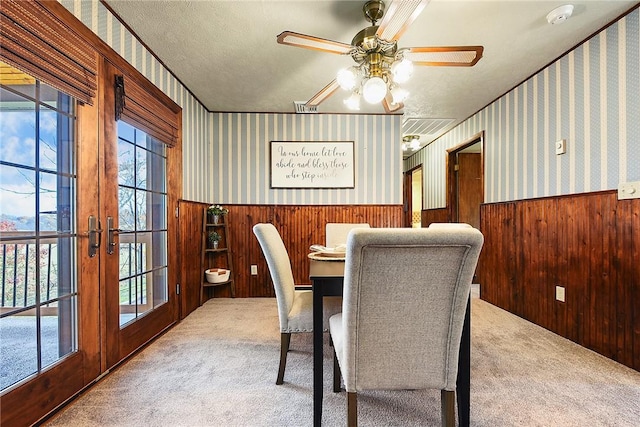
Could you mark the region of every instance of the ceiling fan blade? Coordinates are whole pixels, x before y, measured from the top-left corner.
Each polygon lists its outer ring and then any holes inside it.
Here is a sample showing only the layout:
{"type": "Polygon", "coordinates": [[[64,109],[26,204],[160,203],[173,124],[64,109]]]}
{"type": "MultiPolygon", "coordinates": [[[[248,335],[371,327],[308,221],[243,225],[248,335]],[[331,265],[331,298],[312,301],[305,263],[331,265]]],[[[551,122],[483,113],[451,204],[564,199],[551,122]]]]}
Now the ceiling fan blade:
{"type": "Polygon", "coordinates": [[[386,113],[389,114],[399,110],[403,108],[405,104],[401,103],[393,104],[392,99],[392,97],[388,92],[386,96],[383,100],[382,103],[386,113]]]}
{"type": "Polygon", "coordinates": [[[415,19],[419,16],[430,0],[396,0],[391,3],[380,24],[376,34],[379,38],[390,41],[398,40],[404,33],[415,19]]]}
{"type": "Polygon", "coordinates": [[[322,89],[309,100],[305,105],[310,106],[316,106],[318,105],[338,90],[340,87],[336,79],[335,79],[322,89]]]}
{"type": "Polygon", "coordinates": [[[351,45],[326,39],[324,39],[308,35],[287,31],[285,31],[277,36],[277,42],[280,44],[288,45],[337,54],[349,54],[354,49],[351,45]]]}
{"type": "Polygon", "coordinates": [[[454,46],[450,47],[420,47],[408,48],[404,53],[404,57],[414,63],[414,65],[425,66],[473,66],[481,59],[483,52],[483,46],[454,46]]]}

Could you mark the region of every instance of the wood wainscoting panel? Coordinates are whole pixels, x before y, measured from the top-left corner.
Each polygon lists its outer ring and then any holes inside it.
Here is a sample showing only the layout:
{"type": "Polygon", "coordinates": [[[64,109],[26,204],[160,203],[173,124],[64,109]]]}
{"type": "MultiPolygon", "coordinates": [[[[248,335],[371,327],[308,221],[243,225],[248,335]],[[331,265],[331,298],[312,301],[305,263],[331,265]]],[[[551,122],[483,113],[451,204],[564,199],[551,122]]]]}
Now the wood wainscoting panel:
{"type": "Polygon", "coordinates": [[[200,302],[200,284],[203,279],[203,273],[200,267],[202,247],[202,229],[204,210],[210,205],[208,204],[179,200],[179,247],[177,257],[180,267],[180,282],[181,288],[179,297],[180,301],[180,319],[182,319],[198,307],[200,302]]]}
{"type": "Polygon", "coordinates": [[[481,297],[492,304],[498,305],[507,310],[513,312],[519,311],[518,303],[520,293],[516,286],[516,273],[519,260],[516,245],[524,242],[517,243],[513,230],[512,224],[515,220],[513,203],[502,203],[500,204],[483,205],[480,212],[480,228],[486,238],[479,259],[476,274],[480,287],[481,297]],[[484,286],[488,282],[501,284],[501,286],[484,286]]]}
{"type": "Polygon", "coordinates": [[[421,221],[422,227],[428,227],[432,223],[446,223],[450,222],[450,213],[448,208],[440,208],[436,209],[432,209],[422,210],[421,215],[421,221]]]}
{"type": "Polygon", "coordinates": [[[481,298],[489,302],[634,369],[640,370],[640,269],[640,200],[617,200],[617,191],[608,191],[481,205],[481,229],[486,239],[479,262],[477,275],[481,286],[481,298]],[[556,286],[564,287],[565,302],[556,300],[556,286]]]}
{"type": "MultiPolygon", "coordinates": [[[[225,205],[230,211],[225,219],[228,223],[229,240],[233,242],[232,255],[236,297],[275,297],[273,287],[266,262],[252,229],[255,224],[263,222],[273,223],[280,233],[290,256],[294,277],[296,284],[310,286],[308,257],[309,247],[313,244],[325,244],[325,223],[332,222],[368,223],[373,227],[402,227],[403,214],[402,205],[277,206],[271,205],[225,205]],[[250,273],[252,264],[258,266],[258,275],[253,277],[250,273]]],[[[202,211],[208,204],[181,200],[180,206],[181,277],[182,317],[194,310],[199,305],[199,288],[202,277],[199,266],[202,219],[202,211]]],[[[214,297],[230,297],[230,287],[214,287],[214,297]]]]}

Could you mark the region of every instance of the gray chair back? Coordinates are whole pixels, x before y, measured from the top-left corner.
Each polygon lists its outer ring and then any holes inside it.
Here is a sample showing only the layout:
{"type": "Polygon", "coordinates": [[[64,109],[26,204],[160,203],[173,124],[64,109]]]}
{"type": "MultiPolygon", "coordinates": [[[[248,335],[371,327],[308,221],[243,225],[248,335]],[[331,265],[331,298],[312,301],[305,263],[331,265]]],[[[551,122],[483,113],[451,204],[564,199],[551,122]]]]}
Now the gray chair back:
{"type": "Polygon", "coordinates": [[[405,228],[383,229],[353,229],[348,238],[345,271],[345,284],[342,313],[343,344],[335,346],[344,350],[342,357],[338,356],[347,392],[371,389],[416,389],[431,388],[445,390],[455,390],[461,334],[472,279],[483,242],[483,235],[475,228],[427,228],[415,229],[405,228]]]}
{"type": "Polygon", "coordinates": [[[260,223],[253,226],[253,231],[260,245],[266,260],[274,286],[278,308],[281,332],[288,329],[289,315],[294,304],[295,294],[295,284],[289,256],[283,241],[278,231],[273,224],[267,223],[260,223]]]}

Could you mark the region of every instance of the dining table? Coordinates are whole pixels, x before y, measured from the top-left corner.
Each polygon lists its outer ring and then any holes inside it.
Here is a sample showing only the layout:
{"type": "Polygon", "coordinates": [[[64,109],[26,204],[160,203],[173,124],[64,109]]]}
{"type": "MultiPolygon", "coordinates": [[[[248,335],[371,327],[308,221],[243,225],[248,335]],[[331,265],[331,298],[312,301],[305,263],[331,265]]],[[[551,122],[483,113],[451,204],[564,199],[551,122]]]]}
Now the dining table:
{"type": "MultiPolygon", "coordinates": [[[[320,427],[322,423],[323,391],[323,296],[342,296],[343,292],[345,263],[344,258],[329,258],[325,260],[319,259],[310,259],[310,278],[313,295],[313,411],[314,427],[320,427]]],[[[462,427],[468,427],[470,419],[470,365],[471,359],[470,348],[471,344],[470,323],[470,298],[467,304],[459,352],[458,369],[458,374],[456,386],[456,396],[458,408],[458,425],[462,427]]]]}

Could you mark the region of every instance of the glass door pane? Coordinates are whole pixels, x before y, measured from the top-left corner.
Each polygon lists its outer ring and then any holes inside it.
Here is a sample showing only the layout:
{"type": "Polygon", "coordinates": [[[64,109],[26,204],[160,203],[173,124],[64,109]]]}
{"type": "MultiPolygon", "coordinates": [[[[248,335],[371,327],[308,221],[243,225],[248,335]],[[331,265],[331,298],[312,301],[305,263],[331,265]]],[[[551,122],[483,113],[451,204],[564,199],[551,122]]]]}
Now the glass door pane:
{"type": "Polygon", "coordinates": [[[0,302],[0,389],[4,390],[41,373],[64,357],[78,351],[78,290],[76,274],[76,241],[78,237],[75,224],[76,211],[75,206],[77,179],[75,160],[75,102],[68,96],[0,62],[3,72],[0,79],[0,273],[1,281],[0,302]]]}
{"type": "Polygon", "coordinates": [[[118,204],[119,238],[119,287],[120,327],[167,302],[168,298],[167,259],[167,235],[166,146],[123,121],[118,121],[118,204]]]}

